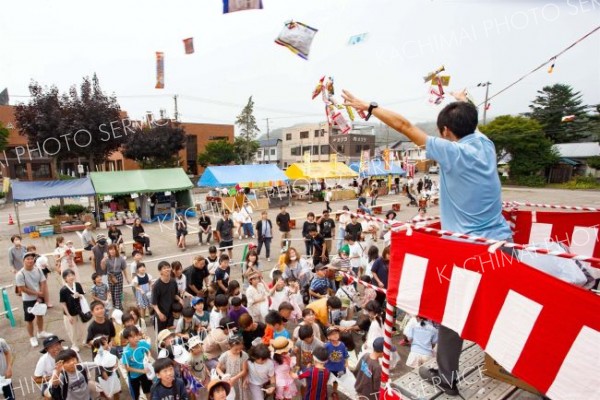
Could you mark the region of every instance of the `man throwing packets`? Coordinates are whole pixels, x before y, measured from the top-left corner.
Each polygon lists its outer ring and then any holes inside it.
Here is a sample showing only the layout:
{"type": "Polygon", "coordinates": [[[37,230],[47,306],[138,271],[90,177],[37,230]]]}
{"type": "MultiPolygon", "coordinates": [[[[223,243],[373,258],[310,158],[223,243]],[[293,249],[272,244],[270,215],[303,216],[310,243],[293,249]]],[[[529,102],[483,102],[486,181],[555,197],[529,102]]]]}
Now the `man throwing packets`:
{"type": "MultiPolygon", "coordinates": [[[[367,112],[366,120],[373,115],[381,121],[406,136],[418,146],[426,148],[428,157],[438,162],[440,166],[440,212],[442,229],[477,236],[500,240],[512,240],[512,232],[502,215],[501,190],[496,164],[496,154],[493,142],[476,130],[478,122],[478,112],[475,106],[466,101],[466,90],[453,95],[457,101],[447,105],[438,115],[437,124],[441,137],[432,137],[397,113],[380,107],[375,103],[366,103],[345,90],[342,96],[346,104],[361,112],[367,112]]],[[[459,360],[463,341],[457,333],[440,325],[437,358],[439,370],[422,368],[418,371],[422,378],[435,384],[447,394],[454,396],[458,395],[457,383],[459,360]]]]}

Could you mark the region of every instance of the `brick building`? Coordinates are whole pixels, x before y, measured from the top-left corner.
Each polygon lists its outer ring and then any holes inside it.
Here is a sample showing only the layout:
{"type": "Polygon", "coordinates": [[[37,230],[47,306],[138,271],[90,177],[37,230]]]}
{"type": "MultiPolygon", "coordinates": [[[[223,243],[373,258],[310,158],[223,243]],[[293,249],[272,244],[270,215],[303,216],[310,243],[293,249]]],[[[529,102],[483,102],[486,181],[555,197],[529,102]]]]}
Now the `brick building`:
{"type": "MultiPolygon", "coordinates": [[[[59,174],[78,174],[78,165],[83,164],[87,174],[87,162],[83,159],[62,160],[56,167],[52,158],[40,153],[35,147],[28,146],[27,137],[19,134],[14,117],[15,106],[0,106],[0,123],[9,130],[8,143],[4,153],[0,153],[0,169],[3,177],[8,177],[12,179],[29,180],[51,180],[58,179],[59,174]]],[[[234,125],[223,125],[181,122],[187,136],[187,141],[185,147],[179,154],[182,166],[187,172],[195,175],[201,172],[197,163],[198,154],[204,151],[206,144],[214,140],[226,140],[232,143],[234,135],[234,125]]],[[[126,170],[132,170],[140,168],[135,161],[125,158],[120,151],[116,151],[101,165],[97,165],[97,169],[101,171],[126,170]]],[[[127,115],[124,111],[120,117],[126,119],[127,115]]]]}

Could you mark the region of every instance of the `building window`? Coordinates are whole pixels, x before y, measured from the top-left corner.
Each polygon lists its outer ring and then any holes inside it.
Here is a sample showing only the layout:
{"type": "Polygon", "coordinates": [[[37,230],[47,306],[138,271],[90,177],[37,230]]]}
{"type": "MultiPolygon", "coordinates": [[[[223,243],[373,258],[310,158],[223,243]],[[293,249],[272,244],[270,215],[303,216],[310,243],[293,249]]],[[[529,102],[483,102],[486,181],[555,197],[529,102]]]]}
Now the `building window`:
{"type": "Polygon", "coordinates": [[[211,141],[218,140],[225,140],[229,139],[225,136],[209,136],[209,140],[211,141]]]}
{"type": "Polygon", "coordinates": [[[276,149],[270,149],[270,155],[274,156],[275,154],[276,156],[276,149]]]}
{"type": "Polygon", "coordinates": [[[122,171],[123,169],[123,160],[117,160],[117,169],[118,171],[122,171]]]}
{"type": "Polygon", "coordinates": [[[343,145],[338,145],[337,148],[337,152],[340,153],[345,153],[345,146],[343,145]]]}
{"type": "Polygon", "coordinates": [[[291,155],[294,156],[300,156],[301,154],[301,148],[300,146],[296,146],[291,148],[291,155]]]}
{"type": "Polygon", "coordinates": [[[320,149],[320,153],[323,155],[325,155],[329,154],[329,145],[322,145],[320,149]]]}
{"type": "Polygon", "coordinates": [[[303,146],[302,149],[301,154],[303,155],[307,152],[311,153],[311,146],[303,146]]]}
{"type": "Polygon", "coordinates": [[[258,158],[262,158],[263,156],[263,151],[261,148],[259,151],[258,149],[257,156],[258,158]]]}
{"type": "Polygon", "coordinates": [[[15,169],[15,177],[16,179],[20,179],[27,180],[27,171],[26,164],[18,164],[14,167],[15,169]]]}
{"type": "Polygon", "coordinates": [[[319,146],[315,146],[317,145],[313,146],[312,147],[312,154],[314,155],[318,155],[319,153],[319,146]]]}
{"type": "Polygon", "coordinates": [[[323,129],[321,129],[321,135],[319,136],[324,137],[325,133],[325,130],[323,129]]]}
{"type": "Polygon", "coordinates": [[[288,141],[292,140],[292,133],[286,133],[286,141],[288,141]]]}
{"type": "Polygon", "coordinates": [[[286,162],[284,162],[284,168],[287,168],[288,167],[288,163],[286,162]]]}
{"type": "Polygon", "coordinates": [[[315,130],[314,133],[314,137],[319,137],[320,135],[320,130],[315,130]]]}
{"type": "Polygon", "coordinates": [[[355,152],[356,154],[360,154],[361,150],[361,145],[356,145],[355,152]]]}
{"type": "Polygon", "coordinates": [[[32,164],[32,174],[34,179],[40,179],[51,178],[51,173],[50,164],[45,163],[41,163],[39,164],[32,164]]]}
{"type": "Polygon", "coordinates": [[[307,131],[302,131],[304,132],[300,132],[300,139],[308,139],[309,136],[309,132],[307,131]]]}

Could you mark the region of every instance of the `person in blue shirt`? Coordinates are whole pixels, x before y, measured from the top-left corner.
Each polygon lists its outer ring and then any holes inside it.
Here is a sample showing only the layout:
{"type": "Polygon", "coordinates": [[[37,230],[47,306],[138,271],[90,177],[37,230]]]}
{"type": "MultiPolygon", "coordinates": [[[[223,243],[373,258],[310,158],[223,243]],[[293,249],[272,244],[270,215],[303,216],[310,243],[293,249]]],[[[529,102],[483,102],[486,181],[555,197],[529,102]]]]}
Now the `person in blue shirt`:
{"type": "MultiPolygon", "coordinates": [[[[327,336],[328,342],[324,345],[328,353],[328,359],[324,366],[337,377],[341,377],[346,371],[349,355],[346,346],[340,339],[340,329],[336,326],[330,326],[327,330],[327,336]]],[[[337,381],[334,380],[332,398],[337,394],[337,381]]]]}
{"type": "MultiPolygon", "coordinates": [[[[467,100],[466,89],[461,92],[452,94],[458,101],[450,103],[442,109],[437,118],[437,126],[441,137],[428,136],[424,131],[399,114],[378,106],[375,102],[369,103],[359,99],[347,91],[343,91],[344,104],[352,107],[361,112],[367,112],[367,120],[372,114],[388,126],[405,135],[418,146],[426,149],[428,158],[437,162],[440,167],[440,213],[442,229],[497,240],[512,241],[512,233],[501,213],[502,209],[501,189],[497,166],[495,147],[491,140],[477,130],[478,118],[477,108],[467,100]]],[[[439,369],[420,368],[419,372],[422,378],[431,382],[436,381],[441,382],[438,386],[447,394],[453,396],[459,395],[455,379],[458,375],[459,360],[463,340],[457,333],[441,325],[439,329],[437,361],[439,369]]]]}
{"type": "Polygon", "coordinates": [[[149,342],[141,340],[141,334],[136,326],[129,326],[123,332],[123,337],[128,343],[123,350],[122,357],[122,362],[128,374],[131,392],[133,399],[138,400],[140,397],[140,389],[145,393],[147,398],[151,390],[152,383],[147,377],[144,367],[144,361],[150,353],[151,346],[149,342]]]}

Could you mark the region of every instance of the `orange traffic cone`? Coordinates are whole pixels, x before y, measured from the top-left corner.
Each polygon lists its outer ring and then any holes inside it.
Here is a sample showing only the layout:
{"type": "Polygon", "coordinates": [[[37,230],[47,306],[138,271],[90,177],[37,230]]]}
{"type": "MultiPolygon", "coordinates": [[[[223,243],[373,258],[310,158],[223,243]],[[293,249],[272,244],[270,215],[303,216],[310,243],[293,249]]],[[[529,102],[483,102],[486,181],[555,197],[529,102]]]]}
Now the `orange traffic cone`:
{"type": "Polygon", "coordinates": [[[14,225],[14,222],[12,218],[11,214],[9,214],[8,225],[14,225]]]}

